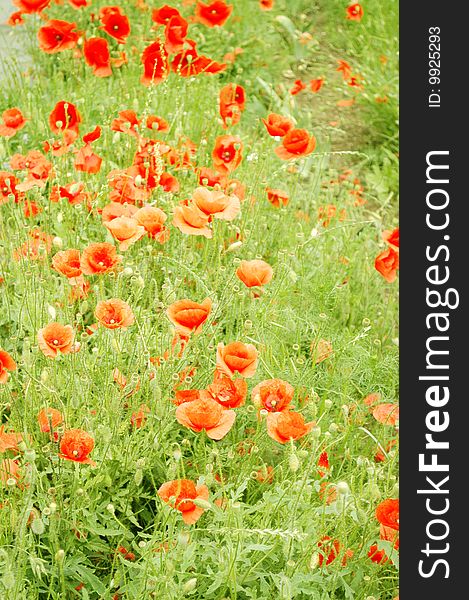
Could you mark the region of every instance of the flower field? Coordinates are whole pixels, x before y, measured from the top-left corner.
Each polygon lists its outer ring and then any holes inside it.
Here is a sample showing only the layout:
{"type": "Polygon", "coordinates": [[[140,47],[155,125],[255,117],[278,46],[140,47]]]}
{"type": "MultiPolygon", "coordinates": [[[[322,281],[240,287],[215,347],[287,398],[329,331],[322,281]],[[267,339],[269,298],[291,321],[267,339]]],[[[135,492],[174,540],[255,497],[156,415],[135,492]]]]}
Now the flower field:
{"type": "Polygon", "coordinates": [[[398,83],[397,2],[330,0],[178,0],[168,4],[154,0],[12,0],[7,26],[1,28],[0,113],[0,598],[7,600],[129,599],[270,600],[393,600],[398,598],[399,513],[398,488],[398,83]]]}

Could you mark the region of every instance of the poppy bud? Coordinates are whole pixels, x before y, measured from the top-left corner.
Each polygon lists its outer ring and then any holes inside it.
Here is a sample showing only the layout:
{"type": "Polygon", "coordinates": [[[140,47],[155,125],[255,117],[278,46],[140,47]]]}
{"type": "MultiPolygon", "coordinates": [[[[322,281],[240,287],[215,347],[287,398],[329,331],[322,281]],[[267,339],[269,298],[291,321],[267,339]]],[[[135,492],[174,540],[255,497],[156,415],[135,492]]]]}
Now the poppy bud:
{"type": "Polygon", "coordinates": [[[137,469],[134,475],[134,481],[137,486],[140,486],[143,480],[143,472],[141,469],[137,469]]]}
{"type": "Polygon", "coordinates": [[[289,466],[290,470],[294,473],[297,472],[300,466],[300,462],[296,453],[292,452],[289,457],[289,466]]]}
{"type": "Polygon", "coordinates": [[[36,459],[36,454],[34,449],[27,449],[26,451],[25,449],[24,457],[27,462],[34,462],[36,459]]]}
{"type": "Polygon", "coordinates": [[[199,507],[205,509],[203,510],[208,510],[212,508],[212,507],[211,503],[206,500],[205,500],[202,498],[195,498],[193,501],[194,504],[199,507]]]}
{"type": "Polygon", "coordinates": [[[63,549],[59,549],[55,555],[55,559],[57,562],[61,562],[64,560],[65,556],[65,552],[63,549]]]}
{"type": "Polygon", "coordinates": [[[337,493],[341,495],[346,495],[350,493],[350,489],[347,483],[343,481],[337,484],[336,489],[337,493]]]}

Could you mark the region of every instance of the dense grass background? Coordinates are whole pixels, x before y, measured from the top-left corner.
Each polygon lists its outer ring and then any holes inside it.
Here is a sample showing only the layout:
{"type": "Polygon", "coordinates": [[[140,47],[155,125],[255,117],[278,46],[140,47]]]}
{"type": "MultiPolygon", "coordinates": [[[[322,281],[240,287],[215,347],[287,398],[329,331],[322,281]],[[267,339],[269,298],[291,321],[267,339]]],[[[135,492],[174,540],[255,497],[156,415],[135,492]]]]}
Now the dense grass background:
{"type": "MultiPolygon", "coordinates": [[[[397,226],[397,1],[364,0],[365,17],[361,23],[346,22],[343,0],[277,2],[272,12],[261,12],[254,0],[235,0],[233,15],[223,29],[209,30],[195,23],[190,30],[203,52],[219,60],[239,45],[245,52],[220,76],[185,79],[173,75],[162,85],[147,89],[140,84],[139,52],[153,39],[150,13],[137,11],[134,2],[120,3],[132,22],[132,37],[128,44],[129,64],[101,80],[69,52],[47,57],[36,46],[37,18],[29,17],[21,33],[27,67],[17,65],[20,56],[6,55],[0,95],[0,109],[18,106],[30,121],[12,140],[0,139],[0,169],[8,170],[11,155],[38,148],[51,136],[46,119],[58,100],[72,101],[83,115],[82,133],[101,125],[104,133],[94,148],[104,159],[100,175],[76,174],[69,155],[53,159],[56,184],[84,181],[93,198],[93,209],[49,201],[50,186],[27,193],[44,209],[36,218],[25,218],[20,207],[11,202],[0,206],[0,346],[14,356],[20,367],[0,389],[0,412],[5,427],[22,433],[26,445],[19,457],[26,484],[0,487],[0,587],[2,599],[126,598],[274,599],[393,599],[398,593],[397,559],[388,542],[380,542],[394,560],[377,566],[366,555],[380,533],[373,511],[381,499],[397,496],[397,447],[390,451],[384,463],[373,461],[378,444],[385,448],[397,433],[375,421],[362,400],[373,391],[387,403],[398,400],[397,286],[386,283],[374,269],[374,257],[384,248],[380,232],[397,226]],[[217,99],[221,86],[232,81],[246,88],[247,105],[240,124],[231,128],[244,142],[244,159],[235,176],[248,187],[240,218],[230,223],[215,223],[213,240],[187,237],[172,227],[170,241],[161,247],[145,238],[125,253],[122,272],[93,283],[88,299],[69,305],[69,283],[50,268],[50,261],[14,261],[11,254],[37,225],[55,238],[54,252],[108,239],[96,210],[109,202],[106,174],[131,163],[136,140],[110,131],[109,124],[123,108],[164,117],[172,128],[163,138],[173,144],[186,135],[198,145],[197,164],[208,167],[215,137],[224,133],[218,118],[217,99]],[[264,379],[279,377],[296,387],[295,406],[319,426],[312,435],[283,447],[268,437],[249,400],[238,412],[235,427],[219,444],[183,428],[174,419],[173,386],[183,368],[197,367],[194,375],[185,379],[184,388],[203,388],[212,380],[217,343],[238,340],[257,345],[261,362],[248,390],[264,379]],[[81,427],[94,435],[96,469],[59,460],[56,445],[38,430],[36,415],[46,405],[62,410],[68,427],[81,427]],[[202,333],[192,338],[182,358],[172,357],[157,368],[148,359],[163,354],[172,341],[172,330],[164,309],[179,298],[201,301],[209,295],[215,304],[202,333]],[[291,115],[318,138],[317,150],[293,171],[273,154],[276,145],[259,120],[272,111],[291,115]],[[210,489],[211,507],[194,527],[184,526],[178,513],[162,503],[155,492],[163,482],[185,476],[196,481],[201,476],[210,489]],[[80,352],[50,361],[37,349],[36,332],[53,319],[82,329],[80,352]],[[102,330],[89,337],[83,329],[93,323],[96,301],[113,297],[125,299],[136,314],[136,324],[124,333],[102,330]],[[262,258],[274,267],[274,280],[256,300],[234,275],[240,259],[262,258]],[[319,493],[321,479],[315,466],[322,451],[328,451],[331,468],[326,480],[332,485],[345,481],[339,501],[326,506],[319,493]],[[318,542],[325,534],[341,541],[342,554],[348,547],[355,553],[344,566],[340,557],[326,567],[317,565],[318,542]],[[338,59],[346,59],[363,78],[363,92],[348,89],[336,69],[338,59]],[[288,95],[293,80],[323,77],[327,80],[319,94],[288,95]],[[346,219],[322,227],[317,208],[330,204],[346,211],[346,219]],[[287,190],[291,199],[287,207],[275,210],[266,199],[265,186],[287,190]],[[332,341],[333,355],[315,366],[309,348],[321,339],[332,341]],[[141,430],[130,427],[130,415],[144,402],[151,410],[141,430]],[[116,366],[129,378],[129,388],[121,393],[111,377],[116,366]],[[354,206],[355,177],[363,186],[364,205],[354,206]],[[274,467],[273,481],[258,482],[256,473],[274,467]],[[137,556],[132,562],[115,552],[120,544],[137,556]],[[353,107],[339,108],[336,101],[357,97],[353,107]],[[226,249],[237,237],[244,242],[233,252],[226,249]],[[349,168],[353,173],[339,185],[338,176],[349,168]],[[300,43],[304,31],[312,34],[310,43],[300,43]],[[124,396],[140,380],[140,388],[132,396],[124,396]],[[224,511],[212,502],[223,498],[224,511]]],[[[178,171],[181,190],[176,196],[158,190],[151,199],[167,214],[198,185],[194,173],[178,171]]],[[[88,11],[76,11],[66,4],[50,8],[49,16],[77,22],[78,29],[90,31],[88,11]]],[[[16,28],[6,34],[8,41],[19,36],[16,28]]],[[[93,1],[94,13],[107,2],[93,1]]]]}

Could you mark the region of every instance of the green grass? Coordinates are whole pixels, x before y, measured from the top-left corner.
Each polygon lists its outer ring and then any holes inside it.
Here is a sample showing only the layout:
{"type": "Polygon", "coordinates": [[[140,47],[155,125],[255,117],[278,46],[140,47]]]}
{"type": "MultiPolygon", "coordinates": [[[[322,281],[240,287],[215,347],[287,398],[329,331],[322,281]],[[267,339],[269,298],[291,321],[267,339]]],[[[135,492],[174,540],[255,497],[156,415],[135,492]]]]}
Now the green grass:
{"type": "MultiPolygon", "coordinates": [[[[18,106],[28,118],[27,126],[10,139],[0,138],[0,170],[10,171],[10,156],[40,148],[51,136],[47,117],[59,99],[74,103],[82,114],[81,135],[101,124],[104,134],[92,147],[104,159],[100,174],[88,175],[74,171],[72,154],[52,158],[55,174],[44,188],[33,188],[26,195],[43,209],[36,217],[26,218],[20,205],[10,201],[0,207],[0,347],[12,354],[19,367],[0,388],[0,415],[6,430],[22,433],[24,444],[0,458],[16,458],[23,474],[19,485],[0,484],[0,597],[10,600],[145,598],[218,600],[315,599],[393,600],[398,594],[397,553],[381,542],[393,561],[377,566],[366,555],[380,536],[374,509],[382,499],[398,497],[397,446],[382,463],[374,463],[378,442],[384,448],[397,436],[394,428],[376,423],[362,399],[376,391],[384,402],[398,401],[397,285],[386,283],[374,268],[374,259],[384,248],[380,232],[397,227],[397,2],[364,1],[365,17],[360,24],[344,20],[346,1],[277,1],[273,12],[261,12],[254,0],[236,0],[232,17],[221,30],[192,24],[189,35],[199,42],[200,51],[218,60],[239,45],[245,50],[224,74],[185,79],[172,74],[164,84],[149,89],[140,84],[140,51],[154,39],[149,12],[138,12],[133,2],[122,3],[134,29],[126,49],[130,63],[102,80],[69,51],[51,57],[38,51],[35,35],[42,21],[28,15],[24,31],[29,78],[24,78],[13,57],[6,57],[6,78],[0,87],[0,109],[18,106]],[[123,254],[123,268],[116,276],[92,277],[89,298],[69,304],[69,283],[49,266],[56,251],[111,239],[97,211],[109,202],[108,172],[130,166],[136,147],[135,138],[109,130],[119,110],[132,109],[140,116],[157,113],[170,123],[170,131],[160,137],[174,146],[183,135],[198,144],[197,165],[210,166],[214,139],[225,132],[218,120],[218,91],[229,81],[244,85],[248,101],[240,123],[227,131],[242,138],[244,159],[234,176],[247,187],[240,215],[232,222],[215,221],[213,240],[185,235],[171,225],[173,208],[199,185],[193,171],[173,171],[181,186],[177,195],[155,190],[150,200],[167,214],[172,235],[163,247],[145,236],[123,254]],[[244,406],[236,409],[236,424],[219,443],[183,427],[175,420],[174,385],[182,371],[195,366],[195,373],[183,381],[183,389],[204,388],[213,380],[217,343],[237,340],[256,345],[261,357],[244,406]],[[302,439],[283,446],[270,438],[251,401],[251,389],[270,377],[283,379],[295,387],[294,407],[319,426],[302,439]],[[156,367],[148,360],[168,350],[174,333],[164,310],[182,297],[200,302],[207,296],[213,300],[212,312],[200,335],[192,336],[185,352],[156,367]],[[62,411],[67,428],[82,428],[94,436],[96,469],[59,458],[57,444],[38,428],[37,413],[46,406],[62,411]],[[273,154],[278,142],[269,137],[260,119],[272,112],[288,114],[317,137],[317,148],[309,157],[296,161],[297,173],[273,154]],[[195,525],[185,526],[180,513],[162,502],[156,492],[163,482],[184,477],[205,482],[210,490],[210,506],[195,525]],[[74,325],[81,351],[51,360],[38,350],[37,331],[52,321],[74,325]],[[125,332],[100,329],[90,337],[84,330],[93,323],[97,301],[120,297],[132,307],[137,322],[125,332]],[[239,261],[261,258],[274,268],[274,278],[258,299],[234,276],[239,261]],[[12,260],[13,253],[37,226],[54,238],[52,250],[42,261],[12,260]],[[50,202],[51,186],[83,181],[92,199],[92,207],[50,202]],[[318,542],[325,534],[341,542],[341,555],[329,565],[317,565],[318,542]],[[335,70],[340,57],[364,77],[364,90],[356,95],[335,70]],[[324,75],[327,83],[316,96],[306,91],[294,98],[287,93],[297,76],[306,80],[324,75]],[[326,506],[319,493],[321,482],[348,484],[337,502],[326,506]],[[333,343],[333,355],[315,366],[310,346],[322,338],[333,343]],[[276,210],[266,199],[265,186],[289,191],[289,206],[276,210]],[[346,211],[345,220],[334,219],[323,228],[317,209],[332,204],[346,211]],[[143,403],[151,409],[142,428],[131,428],[130,417],[143,403]],[[320,478],[315,464],[326,450],[332,467],[325,480],[320,478]],[[114,367],[126,375],[130,386],[122,392],[112,380],[114,367]],[[354,206],[355,176],[362,183],[365,205],[354,206]],[[256,472],[274,467],[273,481],[258,482],[256,472]],[[353,108],[337,108],[336,101],[357,96],[353,108]],[[115,552],[120,544],[136,555],[132,562],[115,552]],[[313,41],[305,45],[298,43],[298,32],[311,32],[313,41]],[[345,182],[335,183],[346,168],[353,172],[345,182]],[[353,556],[343,566],[342,554],[353,549],[353,556]],[[236,238],[243,242],[233,250],[227,249],[236,238]],[[376,103],[375,98],[387,95],[388,103],[376,103]],[[213,501],[224,501],[223,511],[213,501]]],[[[98,33],[88,15],[107,3],[99,0],[80,12],[66,4],[49,9],[50,17],[76,21],[78,29],[98,33]]]]}

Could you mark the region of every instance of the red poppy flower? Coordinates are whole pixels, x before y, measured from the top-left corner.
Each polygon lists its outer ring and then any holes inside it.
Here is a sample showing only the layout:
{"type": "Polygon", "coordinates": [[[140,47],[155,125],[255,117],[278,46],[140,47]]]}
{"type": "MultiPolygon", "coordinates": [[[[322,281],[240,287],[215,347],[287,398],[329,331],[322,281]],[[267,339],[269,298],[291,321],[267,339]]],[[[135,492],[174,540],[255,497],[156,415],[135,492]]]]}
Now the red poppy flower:
{"type": "Polygon", "coordinates": [[[219,99],[219,111],[224,123],[224,127],[226,128],[228,124],[228,119],[230,125],[235,125],[240,121],[241,115],[245,108],[245,92],[243,86],[232,84],[228,84],[221,89],[219,99]]]}
{"type": "Polygon", "coordinates": [[[396,280],[397,276],[397,271],[399,268],[399,253],[395,251],[392,245],[378,255],[375,260],[375,269],[384,277],[387,282],[392,283],[396,280]]]}
{"type": "Polygon", "coordinates": [[[59,101],[49,116],[49,126],[53,133],[58,134],[67,131],[72,131],[78,136],[79,125],[81,121],[81,117],[76,107],[72,103],[64,101],[59,101]]]}
{"type": "Polygon", "coordinates": [[[0,349],[0,383],[6,383],[9,376],[9,372],[16,370],[17,366],[15,362],[8,352],[0,349]]]}
{"type": "Polygon", "coordinates": [[[102,243],[94,243],[85,248],[82,254],[80,264],[83,273],[87,275],[105,274],[115,270],[121,258],[117,256],[117,251],[115,246],[106,242],[102,243]]]}
{"type": "Polygon", "coordinates": [[[183,519],[186,524],[194,524],[202,515],[205,509],[194,504],[194,500],[203,500],[207,501],[209,497],[209,492],[208,487],[202,484],[197,486],[194,482],[184,479],[180,479],[167,482],[161,485],[158,491],[159,497],[173,508],[181,512],[183,519]]]}
{"type": "Polygon", "coordinates": [[[120,8],[116,6],[111,7],[104,7],[100,9],[100,18],[102,25],[100,29],[104,31],[116,40],[119,44],[126,44],[126,39],[130,33],[130,26],[128,17],[122,13],[120,8]]]}
{"type": "Polygon", "coordinates": [[[310,83],[310,88],[313,93],[315,93],[319,92],[322,87],[324,83],[324,79],[322,77],[320,78],[311,80],[310,83]]]}
{"type": "Polygon", "coordinates": [[[296,95],[302,91],[303,90],[308,86],[299,79],[295,81],[293,86],[290,90],[290,94],[292,95],[296,95]]]}
{"type": "Polygon", "coordinates": [[[175,302],[169,306],[166,312],[170,320],[173,324],[178,332],[186,336],[192,333],[200,333],[203,325],[206,321],[211,311],[212,302],[210,298],[206,298],[201,304],[195,302],[187,299],[180,300],[175,302]]]}
{"type": "Polygon", "coordinates": [[[142,53],[141,60],[144,66],[144,72],[141,78],[141,82],[145,85],[158,84],[165,80],[169,73],[168,55],[164,47],[164,43],[159,39],[148,46],[142,53]]]}
{"type": "Polygon", "coordinates": [[[92,436],[86,432],[80,429],[72,429],[65,432],[61,438],[60,443],[60,452],[59,456],[64,459],[85,464],[95,465],[97,464],[88,457],[94,447],[94,440],[92,436]]]}
{"type": "Polygon", "coordinates": [[[302,129],[292,129],[282,138],[282,145],[276,148],[275,152],[280,159],[287,160],[309,155],[313,152],[316,146],[316,140],[314,136],[310,136],[306,130],[302,129]]]}
{"type": "Polygon", "coordinates": [[[382,239],[392,248],[396,251],[399,251],[399,228],[395,228],[394,230],[390,231],[389,230],[383,231],[382,235],[382,239]]]}
{"type": "Polygon", "coordinates": [[[318,474],[322,477],[325,477],[327,473],[330,468],[329,458],[328,457],[328,453],[324,451],[324,452],[321,453],[317,463],[318,470],[318,474]]]}
{"type": "Polygon", "coordinates": [[[135,111],[131,110],[125,110],[119,112],[119,117],[114,119],[111,124],[111,130],[131,134],[129,135],[139,136],[136,130],[139,126],[141,122],[136,115],[135,111]]]}
{"type": "Polygon", "coordinates": [[[289,410],[294,393],[294,388],[287,382],[280,379],[270,379],[257,384],[252,391],[252,402],[259,410],[263,409],[269,412],[279,412],[289,410]]]}
{"type": "Polygon", "coordinates": [[[188,27],[187,21],[181,15],[175,15],[169,19],[166,25],[165,32],[165,49],[168,54],[174,54],[182,50],[187,35],[188,27]]]}
{"type": "Polygon", "coordinates": [[[152,21],[159,25],[167,25],[171,18],[175,16],[180,16],[179,11],[175,8],[168,5],[165,5],[157,9],[154,9],[152,13],[152,21]]]}
{"type": "Polygon", "coordinates": [[[162,244],[166,242],[169,238],[169,229],[163,225],[167,219],[167,215],[159,208],[151,206],[144,206],[136,211],[133,216],[139,225],[143,226],[148,236],[162,244]]]}
{"type": "Polygon", "coordinates": [[[294,128],[294,123],[289,119],[281,115],[274,113],[268,115],[267,119],[262,119],[262,120],[268,131],[271,136],[277,137],[277,136],[281,137],[285,136],[288,132],[294,128]]]}
{"type": "Polygon", "coordinates": [[[13,4],[20,9],[21,13],[27,14],[40,13],[49,6],[51,0],[12,0],[13,4]]]}
{"type": "Polygon", "coordinates": [[[234,411],[222,408],[220,404],[211,398],[202,398],[188,402],[184,402],[177,407],[176,412],[176,419],[182,425],[196,432],[204,430],[209,438],[217,441],[223,438],[233,426],[236,416],[234,411]]]}
{"type": "Polygon", "coordinates": [[[76,27],[76,23],[70,23],[66,21],[58,20],[49,20],[43,27],[39,28],[37,36],[39,41],[39,45],[42,51],[51,54],[57,53],[69,49],[74,48],[77,44],[80,35],[75,31],[76,27]]]}
{"type": "Polygon", "coordinates": [[[350,66],[349,63],[343,60],[338,60],[338,65],[339,65],[336,71],[341,72],[344,80],[349,80],[352,74],[352,71],[350,66]]]}
{"type": "Polygon", "coordinates": [[[299,439],[308,434],[315,425],[315,422],[305,423],[304,417],[300,414],[296,412],[287,410],[279,412],[269,412],[267,416],[267,432],[270,437],[281,444],[285,444],[293,440],[299,439]]]}
{"type": "Polygon", "coordinates": [[[236,271],[237,276],[248,288],[255,287],[261,287],[267,284],[272,280],[273,274],[273,270],[271,266],[263,260],[256,259],[249,261],[241,261],[236,271]]]}
{"type": "Polygon", "coordinates": [[[95,311],[95,315],[101,325],[109,329],[125,329],[134,323],[135,318],[131,308],[127,303],[117,298],[98,302],[95,311]]]}
{"type": "Polygon", "coordinates": [[[112,70],[110,64],[110,53],[107,40],[99,37],[94,37],[86,40],[84,44],[83,51],[86,63],[91,67],[92,67],[94,75],[101,77],[106,77],[112,75],[112,70]]]}
{"type": "MultiPolygon", "coordinates": [[[[322,566],[324,562],[327,566],[337,558],[341,551],[341,543],[337,540],[333,540],[328,536],[324,536],[318,543],[318,548],[320,548],[319,557],[319,565],[322,566]]],[[[349,558],[354,555],[352,550],[346,550],[343,557],[342,562],[343,567],[349,558]]]]}
{"type": "Polygon", "coordinates": [[[362,7],[359,3],[354,3],[350,5],[349,5],[346,10],[346,18],[349,20],[360,22],[364,15],[364,11],[362,7]]]}
{"type": "Polygon", "coordinates": [[[230,377],[237,373],[246,378],[252,377],[256,372],[258,361],[258,352],[254,345],[250,344],[245,344],[241,342],[231,342],[226,347],[223,343],[219,343],[217,347],[216,368],[221,372],[230,377]]]}
{"type": "Polygon", "coordinates": [[[399,421],[399,406],[393,403],[381,403],[376,406],[373,410],[373,415],[375,419],[379,422],[383,424],[392,426],[396,426],[399,421]]]}
{"type": "Polygon", "coordinates": [[[15,26],[22,25],[25,23],[25,19],[23,18],[23,14],[20,10],[16,12],[12,13],[9,17],[6,23],[8,25],[13,27],[15,26]]]}
{"type": "Polygon", "coordinates": [[[278,189],[266,188],[267,196],[268,201],[276,208],[280,208],[280,205],[287,206],[289,201],[289,197],[288,193],[282,190],[278,189]]]}
{"type": "Polygon", "coordinates": [[[146,123],[146,127],[151,130],[161,133],[169,131],[169,126],[168,122],[164,119],[158,116],[152,115],[147,117],[146,123]]]}
{"type": "Polygon", "coordinates": [[[74,249],[69,249],[67,250],[58,252],[54,255],[51,266],[56,271],[66,277],[72,285],[76,284],[78,279],[82,278],[82,273],[80,265],[80,254],[78,250],[74,249]]]}
{"type": "Polygon", "coordinates": [[[69,354],[73,348],[74,332],[71,325],[64,326],[59,323],[53,322],[38,331],[38,344],[40,349],[44,355],[50,358],[56,358],[58,354],[69,354]]]}
{"type": "Polygon", "coordinates": [[[386,499],[379,504],[376,508],[375,514],[377,519],[380,524],[391,529],[399,530],[399,499],[386,499]]]}
{"type": "Polygon", "coordinates": [[[222,373],[216,370],[213,381],[214,382],[207,387],[206,392],[212,398],[222,406],[226,408],[236,408],[244,404],[247,394],[247,382],[243,379],[240,378],[233,380],[222,373]]]}
{"type": "Polygon", "coordinates": [[[272,10],[274,5],[274,0],[260,0],[259,3],[261,10],[268,11],[272,10]]]}
{"type": "Polygon", "coordinates": [[[38,421],[41,431],[46,433],[50,432],[58,427],[62,423],[64,419],[62,414],[59,410],[52,408],[45,408],[40,411],[37,416],[38,421]]]}
{"type": "Polygon", "coordinates": [[[238,136],[224,135],[216,138],[215,145],[212,155],[213,162],[216,170],[226,174],[235,170],[240,164],[242,160],[242,152],[243,146],[241,140],[238,136]]]}
{"type": "Polygon", "coordinates": [[[2,114],[3,123],[0,124],[0,136],[6,137],[10,137],[14,136],[17,132],[25,126],[26,120],[22,113],[20,109],[16,108],[6,109],[2,114]]]}
{"type": "Polygon", "coordinates": [[[222,26],[227,21],[231,14],[234,6],[226,4],[223,0],[216,0],[208,4],[198,1],[195,10],[195,20],[209,27],[222,26]]]}
{"type": "Polygon", "coordinates": [[[102,158],[95,153],[92,149],[90,144],[85,144],[84,146],[76,151],[74,166],[77,171],[93,174],[100,172],[102,162],[102,158]]]}
{"type": "MultiPolygon", "coordinates": [[[[2,424],[0,427],[0,454],[10,450],[17,452],[19,451],[18,445],[23,439],[22,435],[13,431],[9,432],[5,432],[5,428],[2,424]]],[[[0,383],[2,383],[1,378],[0,383]]]]}
{"type": "Polygon", "coordinates": [[[374,545],[371,545],[367,555],[372,561],[373,562],[377,564],[385,564],[389,560],[384,550],[379,550],[377,544],[372,544],[374,545]]]}

